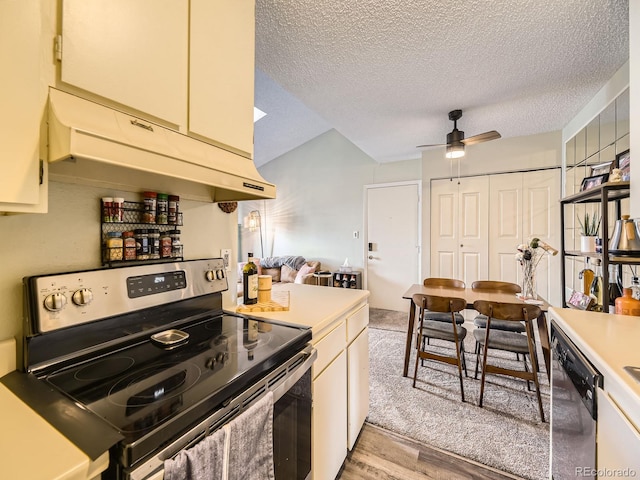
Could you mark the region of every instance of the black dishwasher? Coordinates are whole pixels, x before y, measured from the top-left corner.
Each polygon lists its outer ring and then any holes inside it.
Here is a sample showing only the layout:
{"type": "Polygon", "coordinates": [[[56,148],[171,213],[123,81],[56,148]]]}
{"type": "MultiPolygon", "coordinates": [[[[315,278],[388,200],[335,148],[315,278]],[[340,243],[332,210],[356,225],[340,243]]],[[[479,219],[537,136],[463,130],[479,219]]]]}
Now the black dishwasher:
{"type": "Polygon", "coordinates": [[[603,377],[586,358],[556,323],[551,321],[552,370],[551,429],[551,437],[552,479],[559,480],[582,478],[596,478],[596,422],[597,416],[596,389],[603,386],[603,377]]]}

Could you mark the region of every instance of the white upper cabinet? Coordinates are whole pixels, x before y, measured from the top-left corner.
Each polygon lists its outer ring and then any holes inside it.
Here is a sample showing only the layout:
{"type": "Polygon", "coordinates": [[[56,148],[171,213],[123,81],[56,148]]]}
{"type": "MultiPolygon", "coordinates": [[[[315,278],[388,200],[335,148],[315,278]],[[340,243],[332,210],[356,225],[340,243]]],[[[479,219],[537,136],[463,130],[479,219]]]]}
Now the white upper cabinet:
{"type": "Polygon", "coordinates": [[[186,124],[187,112],[188,44],[188,2],[180,0],[63,0],[62,21],[61,78],[63,82],[166,121],[178,126],[186,124]]]}
{"type": "MultiPolygon", "coordinates": [[[[45,109],[46,95],[40,85],[40,42],[41,16],[39,2],[34,0],[7,0],[0,2],[0,62],[3,66],[4,73],[0,78],[0,104],[3,112],[0,118],[0,212],[46,212],[47,204],[47,190],[44,176],[41,183],[40,158],[40,128],[45,109]]],[[[42,176],[46,173],[43,165],[42,176]]]]}
{"type": "Polygon", "coordinates": [[[189,132],[234,148],[251,157],[253,150],[254,61],[255,43],[255,5],[253,0],[191,0],[189,120],[189,132]]]}
{"type": "Polygon", "coordinates": [[[254,55],[255,47],[255,0],[89,0],[63,0],[60,87],[81,95],[85,91],[134,110],[137,115],[165,123],[170,127],[249,158],[253,151],[254,55]]]}

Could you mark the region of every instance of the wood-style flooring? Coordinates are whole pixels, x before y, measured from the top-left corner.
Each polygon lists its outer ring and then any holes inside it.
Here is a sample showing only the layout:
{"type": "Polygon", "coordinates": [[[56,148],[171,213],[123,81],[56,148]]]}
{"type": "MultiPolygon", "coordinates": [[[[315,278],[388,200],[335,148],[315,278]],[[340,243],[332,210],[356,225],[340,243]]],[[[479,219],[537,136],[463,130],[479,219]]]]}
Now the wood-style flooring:
{"type": "Polygon", "coordinates": [[[470,461],[458,456],[426,446],[378,427],[365,423],[354,448],[349,454],[336,480],[463,480],[520,480],[519,478],[470,461]]]}

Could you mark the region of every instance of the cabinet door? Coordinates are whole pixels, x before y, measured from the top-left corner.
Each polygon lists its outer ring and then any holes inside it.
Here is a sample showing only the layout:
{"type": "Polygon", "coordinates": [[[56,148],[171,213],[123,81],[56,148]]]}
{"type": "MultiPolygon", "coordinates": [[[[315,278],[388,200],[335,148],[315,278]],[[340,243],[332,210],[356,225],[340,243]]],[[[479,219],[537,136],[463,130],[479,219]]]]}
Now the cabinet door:
{"type": "Polygon", "coordinates": [[[355,443],[361,430],[369,410],[369,358],[368,327],[366,327],[347,349],[348,371],[348,447],[350,451],[355,443]]]}
{"type": "Polygon", "coordinates": [[[334,480],[338,473],[347,455],[347,365],[346,354],[344,350],[313,382],[312,387],[313,404],[312,413],[312,471],[314,480],[334,480]]]}
{"type": "Polygon", "coordinates": [[[6,69],[0,80],[0,104],[2,108],[0,119],[0,211],[9,212],[38,212],[40,201],[44,202],[42,211],[46,211],[46,186],[42,199],[40,182],[39,163],[40,127],[46,99],[46,95],[40,87],[40,61],[41,15],[39,2],[32,0],[11,0],[0,2],[0,63],[6,69]]]}
{"type": "Polygon", "coordinates": [[[255,43],[255,11],[254,0],[191,0],[189,102],[189,132],[199,135],[251,157],[253,150],[254,59],[255,43]]]}
{"type": "Polygon", "coordinates": [[[640,450],[640,433],[608,394],[603,389],[598,389],[597,393],[598,405],[597,444],[597,470],[602,471],[608,470],[612,471],[629,472],[640,472],[640,458],[638,454],[640,450]]]}
{"type": "Polygon", "coordinates": [[[188,44],[188,3],[181,0],[64,0],[62,18],[62,56],[61,81],[177,125],[186,125],[187,106],[188,44]]]}

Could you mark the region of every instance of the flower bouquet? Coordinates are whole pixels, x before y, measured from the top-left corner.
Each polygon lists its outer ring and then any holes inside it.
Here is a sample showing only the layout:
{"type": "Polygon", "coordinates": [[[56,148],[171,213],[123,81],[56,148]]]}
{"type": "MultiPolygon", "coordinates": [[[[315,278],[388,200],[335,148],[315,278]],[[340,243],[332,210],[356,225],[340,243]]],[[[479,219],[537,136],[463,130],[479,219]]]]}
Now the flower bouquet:
{"type": "Polygon", "coordinates": [[[520,264],[522,269],[522,290],[521,294],[523,299],[537,299],[536,278],[536,269],[540,261],[545,253],[555,255],[559,252],[538,238],[532,238],[529,243],[525,243],[518,245],[515,257],[520,264]]]}

